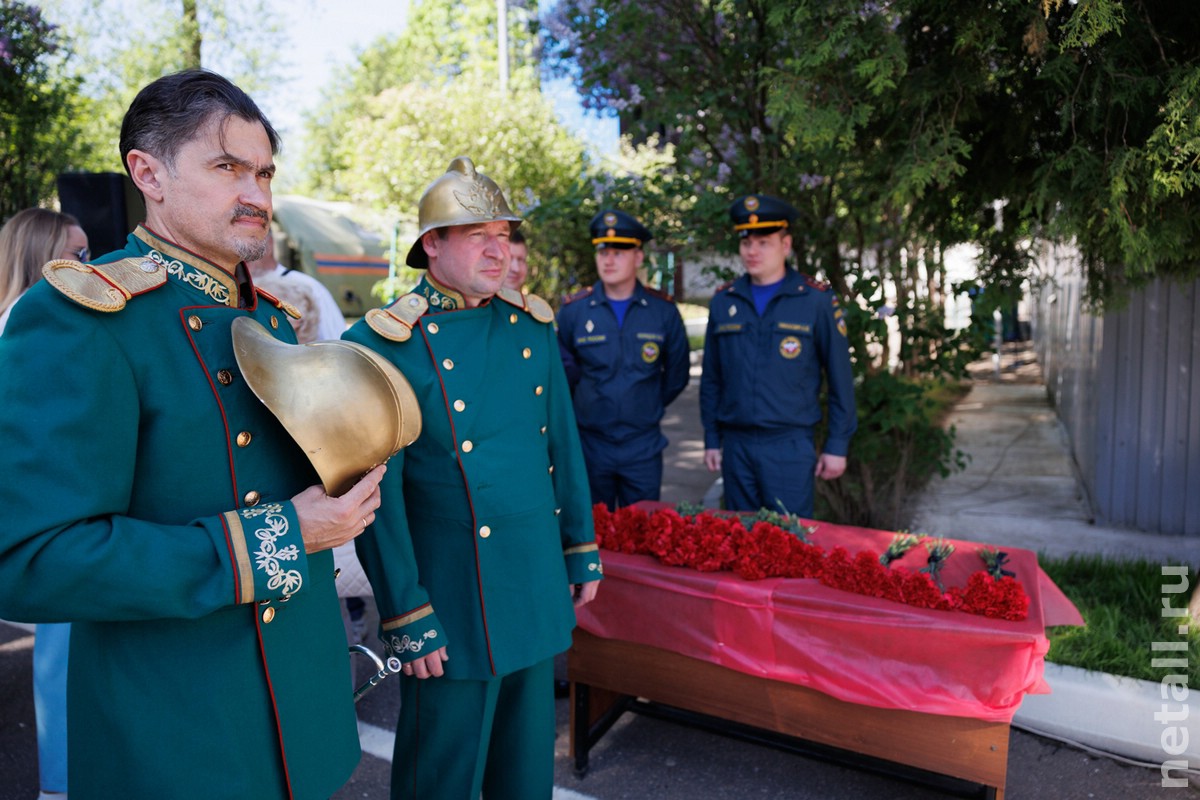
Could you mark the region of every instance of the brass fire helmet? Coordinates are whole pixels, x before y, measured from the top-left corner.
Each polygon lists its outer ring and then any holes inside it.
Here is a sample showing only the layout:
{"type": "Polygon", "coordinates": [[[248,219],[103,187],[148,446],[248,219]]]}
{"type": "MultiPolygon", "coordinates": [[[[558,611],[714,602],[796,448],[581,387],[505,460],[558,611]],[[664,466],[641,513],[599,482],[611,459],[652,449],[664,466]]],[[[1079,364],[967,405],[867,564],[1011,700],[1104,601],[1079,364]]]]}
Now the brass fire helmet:
{"type": "Polygon", "coordinates": [[[419,202],[419,221],[420,231],[406,258],[408,266],[424,269],[428,267],[428,258],[421,243],[422,237],[428,232],[437,228],[502,221],[509,221],[514,231],[523,221],[511,211],[501,191],[495,182],[477,171],[471,159],[460,155],[451,162],[446,173],[427,187],[419,202]]]}
{"type": "Polygon", "coordinates": [[[422,427],[419,405],[409,382],[396,367],[367,348],[351,342],[333,340],[294,345],[277,340],[263,326],[246,317],[238,317],[231,326],[235,357],[248,385],[307,454],[330,497],[346,493],[365,473],[417,439],[422,427]]]}

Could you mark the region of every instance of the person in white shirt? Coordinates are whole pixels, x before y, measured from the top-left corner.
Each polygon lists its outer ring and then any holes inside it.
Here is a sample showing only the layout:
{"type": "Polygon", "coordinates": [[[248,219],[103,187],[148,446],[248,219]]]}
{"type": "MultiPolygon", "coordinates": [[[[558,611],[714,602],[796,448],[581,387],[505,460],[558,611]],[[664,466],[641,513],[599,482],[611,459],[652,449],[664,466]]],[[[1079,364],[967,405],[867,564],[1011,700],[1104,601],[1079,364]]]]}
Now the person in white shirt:
{"type": "Polygon", "coordinates": [[[335,299],[326,287],[317,279],[300,271],[284,267],[277,262],[274,250],[274,236],[269,239],[268,250],[261,259],[246,263],[256,286],[297,307],[301,314],[301,319],[292,321],[298,340],[302,344],[310,341],[339,339],[347,327],[345,319],[335,299]]]}

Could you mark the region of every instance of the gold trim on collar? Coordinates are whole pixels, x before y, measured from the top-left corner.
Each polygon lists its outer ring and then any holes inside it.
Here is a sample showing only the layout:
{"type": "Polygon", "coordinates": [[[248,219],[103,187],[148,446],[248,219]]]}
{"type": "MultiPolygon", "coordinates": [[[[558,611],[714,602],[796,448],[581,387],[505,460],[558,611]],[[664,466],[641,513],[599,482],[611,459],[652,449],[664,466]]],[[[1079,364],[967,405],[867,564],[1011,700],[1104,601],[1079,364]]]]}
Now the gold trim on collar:
{"type": "Polygon", "coordinates": [[[434,292],[427,297],[430,307],[449,310],[467,308],[465,297],[458,291],[445,286],[435,279],[432,274],[427,272],[424,278],[426,282],[434,292]],[[448,298],[454,305],[448,306],[436,301],[448,298]],[[439,293],[443,298],[438,298],[439,293]]]}
{"type": "Polygon", "coordinates": [[[234,276],[220,267],[161,238],[142,225],[134,231],[134,236],[151,248],[146,257],[161,265],[168,275],[205,294],[218,303],[236,308],[239,304],[238,285],[234,276]]]}

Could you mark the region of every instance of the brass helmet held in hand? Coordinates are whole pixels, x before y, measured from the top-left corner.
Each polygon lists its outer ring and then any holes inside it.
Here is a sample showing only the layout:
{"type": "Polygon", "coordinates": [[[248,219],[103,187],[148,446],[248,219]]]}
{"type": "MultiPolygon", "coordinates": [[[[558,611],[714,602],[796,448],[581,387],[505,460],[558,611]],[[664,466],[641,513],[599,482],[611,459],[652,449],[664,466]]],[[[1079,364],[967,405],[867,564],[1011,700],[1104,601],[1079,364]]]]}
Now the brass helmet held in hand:
{"type": "Polygon", "coordinates": [[[235,319],[231,327],[235,359],[250,389],[262,401],[305,452],[330,497],[344,494],[367,472],[417,439],[422,427],[420,408],[410,384],[395,366],[366,347],[351,342],[334,340],[295,345],[276,339],[264,327],[246,316],[235,319]]]}
{"type": "Polygon", "coordinates": [[[406,263],[413,268],[428,268],[428,258],[420,241],[427,232],[438,228],[501,221],[511,222],[513,231],[523,221],[510,210],[501,190],[495,182],[477,171],[471,159],[465,156],[459,156],[452,160],[446,173],[429,185],[419,201],[419,233],[406,258],[406,263]]]}

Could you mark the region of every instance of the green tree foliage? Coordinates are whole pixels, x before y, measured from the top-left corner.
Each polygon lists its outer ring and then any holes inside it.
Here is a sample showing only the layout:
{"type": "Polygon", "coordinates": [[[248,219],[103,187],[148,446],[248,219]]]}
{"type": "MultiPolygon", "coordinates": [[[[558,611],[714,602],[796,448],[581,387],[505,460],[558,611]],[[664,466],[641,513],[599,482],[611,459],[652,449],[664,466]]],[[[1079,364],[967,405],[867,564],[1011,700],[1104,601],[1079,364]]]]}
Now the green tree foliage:
{"type": "Polygon", "coordinates": [[[38,7],[13,0],[0,0],[0,221],[25,208],[44,204],[55,195],[55,180],[58,173],[76,164],[85,154],[76,137],[80,105],[75,96],[78,82],[65,69],[70,54],[65,50],[59,28],[45,18],[38,7]]]}
{"type": "Polygon", "coordinates": [[[93,171],[123,171],[118,151],[119,130],[124,114],[139,89],[157,78],[182,69],[201,67],[219,72],[235,82],[260,102],[280,73],[281,29],[270,13],[266,0],[236,4],[215,0],[47,0],[64,17],[76,58],[80,102],[88,104],[87,124],[80,125],[79,140],[86,145],[90,156],[78,166],[93,171]]]}
{"type": "Polygon", "coordinates": [[[647,249],[646,268],[652,277],[651,283],[668,290],[667,253],[684,251],[690,246],[691,234],[684,226],[686,211],[698,200],[691,187],[675,167],[674,147],[670,144],[659,147],[656,137],[637,147],[625,141],[619,158],[601,168],[590,164],[562,190],[551,193],[527,214],[531,236],[536,240],[538,257],[535,290],[555,300],[596,282],[595,251],[588,232],[591,219],[603,208],[615,207],[635,215],[655,236],[647,249]]]}
{"type": "Polygon", "coordinates": [[[577,66],[580,84],[591,105],[620,112],[625,129],[637,138],[658,131],[676,146],[676,168],[693,187],[695,202],[678,210],[697,250],[731,247],[726,209],[734,197],[753,191],[788,197],[801,213],[792,233],[801,270],[825,276],[844,297],[858,378],[859,430],[851,452],[852,471],[839,482],[821,485],[821,513],[849,523],[900,528],[906,494],[927,475],[954,465],[952,441],[941,432],[925,394],[925,375],[958,374],[974,351],[967,336],[946,332],[940,318],[948,292],[942,258],[946,246],[965,239],[971,224],[957,208],[937,229],[918,207],[922,198],[934,196],[961,172],[962,137],[946,137],[937,122],[912,113],[896,92],[908,73],[908,56],[896,33],[896,17],[878,8],[847,2],[657,0],[648,4],[601,0],[560,5],[560,16],[550,21],[551,52],[577,66]]]}
{"type": "MultiPolygon", "coordinates": [[[[699,249],[728,239],[723,209],[735,196],[754,191],[787,196],[801,212],[793,234],[800,268],[826,277],[845,298],[859,383],[860,432],[851,459],[876,472],[834,485],[859,497],[834,499],[840,508],[869,507],[882,477],[922,461],[906,442],[933,443],[931,410],[912,407],[914,392],[894,380],[921,382],[930,374],[956,375],[979,344],[979,332],[952,335],[941,326],[941,308],[957,287],[947,285],[943,260],[946,247],[965,241],[980,246],[981,312],[1010,304],[1031,267],[1030,242],[1036,236],[1076,242],[1087,268],[1092,299],[1099,304],[1156,275],[1194,276],[1200,254],[1195,208],[1200,121],[1197,109],[1200,25],[1185,5],[1162,2],[996,0],[984,5],[918,0],[563,0],[548,23],[548,52],[577,83],[592,108],[620,115],[624,130],[638,138],[658,132],[676,146],[676,168],[696,186],[697,201],[680,209],[699,249]],[[889,337],[878,313],[890,313],[900,337],[889,337]]],[[[936,469],[954,465],[952,444],[946,440],[933,449],[936,469]]],[[[910,482],[900,475],[900,495],[910,482]]]]}
{"type": "MultiPolygon", "coordinates": [[[[404,32],[394,38],[379,39],[359,54],[354,65],[337,75],[325,91],[321,107],[307,122],[306,191],[325,197],[365,203],[394,217],[415,223],[419,199],[425,187],[442,173],[457,155],[469,155],[479,169],[498,183],[518,213],[531,216],[547,198],[560,198],[576,190],[587,169],[582,143],[560,126],[548,101],[541,94],[533,52],[532,9],[510,8],[508,19],[510,65],[507,93],[499,90],[497,11],[494,0],[436,0],[415,5],[404,32]]],[[[532,268],[531,289],[554,297],[561,283],[550,236],[533,219],[528,227],[532,268]]],[[[398,287],[390,284],[382,289],[389,293],[398,287]]]]}
{"type": "Polygon", "coordinates": [[[1026,32],[1027,46],[1042,81],[1041,106],[1052,123],[1059,147],[1039,159],[1031,176],[1032,191],[1013,197],[1026,201],[1022,213],[1047,219],[1055,236],[1076,239],[1087,269],[1090,293],[1096,301],[1120,300],[1125,288],[1139,286],[1158,276],[1188,279],[1200,273],[1200,22],[1189,6],[1167,2],[1099,0],[1072,5],[1046,0],[1046,17],[1035,20],[1026,32]]]}
{"type": "MultiPolygon", "coordinates": [[[[436,92],[452,84],[475,86],[486,92],[499,84],[497,18],[495,0],[428,0],[413,6],[405,31],[394,37],[381,37],[357,55],[355,63],[338,71],[322,92],[322,102],[306,123],[307,148],[304,166],[306,190],[333,197],[347,197],[349,190],[342,182],[349,166],[341,132],[355,125],[358,118],[374,113],[367,106],[383,91],[409,85],[436,92]]],[[[527,103],[538,85],[532,57],[535,36],[529,25],[530,10],[517,6],[509,15],[510,86],[515,96],[508,102],[527,103]]]]}

